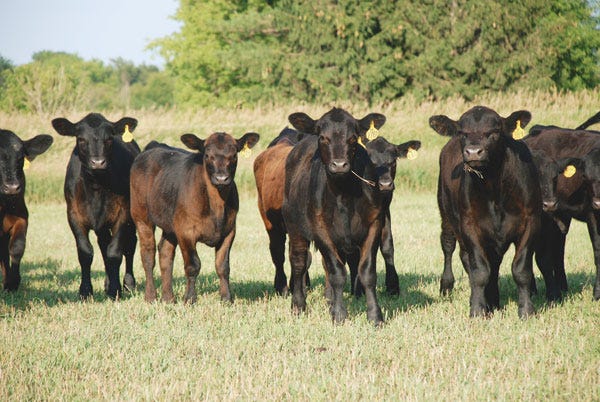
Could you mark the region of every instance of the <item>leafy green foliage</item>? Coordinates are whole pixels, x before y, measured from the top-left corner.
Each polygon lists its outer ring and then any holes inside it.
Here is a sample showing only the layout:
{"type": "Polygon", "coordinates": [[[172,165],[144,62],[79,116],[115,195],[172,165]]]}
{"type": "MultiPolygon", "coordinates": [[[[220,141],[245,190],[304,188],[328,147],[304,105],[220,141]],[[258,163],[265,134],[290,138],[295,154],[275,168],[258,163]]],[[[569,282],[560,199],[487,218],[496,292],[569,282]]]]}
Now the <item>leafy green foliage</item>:
{"type": "Polygon", "coordinates": [[[362,1],[357,0],[273,1],[212,0],[207,1],[182,0],[176,18],[183,23],[181,32],[153,42],[168,62],[167,69],[175,78],[175,99],[177,103],[237,105],[249,102],[289,99],[308,101],[336,101],[350,99],[372,104],[386,102],[409,94],[419,99],[436,99],[458,94],[467,100],[484,91],[507,91],[516,89],[575,90],[594,87],[600,83],[599,58],[600,36],[598,32],[597,2],[588,3],[584,0],[533,0],[501,2],[496,0],[362,1]]]}
{"type": "Polygon", "coordinates": [[[72,110],[106,110],[166,106],[173,104],[173,84],[168,74],[154,66],[136,66],[131,62],[121,59],[113,60],[111,65],[105,65],[99,60],[85,61],[76,55],[62,52],[43,51],[34,54],[31,63],[14,67],[8,63],[0,62],[0,109],[7,111],[21,111],[52,115],[72,110]]]}

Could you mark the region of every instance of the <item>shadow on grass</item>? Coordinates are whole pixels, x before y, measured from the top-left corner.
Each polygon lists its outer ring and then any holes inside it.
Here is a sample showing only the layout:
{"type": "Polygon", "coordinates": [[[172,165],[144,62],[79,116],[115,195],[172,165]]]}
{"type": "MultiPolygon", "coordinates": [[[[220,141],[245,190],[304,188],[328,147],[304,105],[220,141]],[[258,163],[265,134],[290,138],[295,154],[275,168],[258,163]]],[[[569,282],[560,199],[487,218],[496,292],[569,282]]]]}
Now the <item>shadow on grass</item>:
{"type": "MultiPolygon", "coordinates": [[[[0,309],[26,310],[33,303],[42,303],[50,307],[67,303],[80,302],[81,298],[78,293],[81,280],[81,271],[77,265],[71,270],[62,270],[60,261],[53,259],[46,259],[35,263],[29,262],[21,263],[21,272],[22,280],[18,290],[13,292],[0,291],[0,309]]],[[[92,283],[95,284],[93,302],[103,302],[111,299],[106,296],[104,292],[103,282],[105,277],[104,271],[92,269],[91,275],[92,283]],[[102,286],[97,286],[99,281],[102,286]]],[[[123,298],[131,297],[128,292],[124,292],[123,298]]],[[[121,280],[124,273],[121,271],[121,280]]]]}

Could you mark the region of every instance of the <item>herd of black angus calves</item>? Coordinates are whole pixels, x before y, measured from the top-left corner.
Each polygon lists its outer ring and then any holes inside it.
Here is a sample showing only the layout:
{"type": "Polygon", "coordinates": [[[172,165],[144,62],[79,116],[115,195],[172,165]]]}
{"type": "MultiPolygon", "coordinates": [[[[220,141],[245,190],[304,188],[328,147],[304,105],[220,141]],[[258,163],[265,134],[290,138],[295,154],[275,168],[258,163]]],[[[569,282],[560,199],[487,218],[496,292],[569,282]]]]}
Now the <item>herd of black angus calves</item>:
{"type": "MultiPolygon", "coordinates": [[[[592,297],[600,300],[600,132],[586,129],[600,120],[600,112],[575,129],[535,125],[525,137],[523,128],[532,120],[529,111],[517,111],[505,118],[488,108],[477,105],[463,114],[457,122],[444,115],[431,116],[428,123],[439,134],[450,138],[440,153],[438,191],[444,266],[440,289],[442,295],[453,291],[452,255],[458,241],[460,259],[470,281],[470,316],[485,316],[499,306],[498,274],[501,261],[510,244],[516,245],[511,271],[518,290],[518,315],[523,318],[535,313],[530,294],[537,291],[532,266],[533,254],[545,281],[547,300],[558,301],[567,287],[564,265],[565,238],[572,218],[586,222],[594,250],[596,276],[592,297]]],[[[131,136],[138,121],[127,116],[114,123],[93,112],[75,124],[62,117],[51,122],[58,135],[75,137],[76,143],[68,164],[64,188],[69,226],[74,234],[81,271],[80,297],[87,298],[93,294],[90,271],[94,251],[88,236],[94,230],[105,265],[105,292],[113,299],[134,288],[133,259],[137,238],[146,279],[145,299],[150,302],[157,298],[153,274],[156,253],[155,228],[163,229],[158,246],[163,301],[174,302],[172,279],[175,248],[180,245],[187,282],[184,301],[196,301],[195,282],[201,267],[195,244],[199,241],[215,249],[215,264],[222,300],[231,301],[229,254],[235,235],[239,199],[234,179],[239,153],[256,145],[260,135],[250,132],[237,139],[226,133],[214,133],[204,140],[186,133],[180,139],[192,152],[153,141],[142,152],[131,136]],[[125,276],[121,287],[119,269],[125,256],[125,276]]],[[[422,144],[417,140],[395,145],[376,134],[387,118],[374,112],[359,120],[344,110],[335,107],[316,121],[304,113],[290,114],[289,121],[295,129],[285,128],[255,160],[254,167],[260,213],[268,233],[271,257],[275,267],[275,290],[280,294],[291,294],[293,312],[305,311],[312,243],[321,254],[326,278],[325,294],[333,321],[341,322],[348,316],[342,293],[346,280],[346,263],[350,270],[352,294],[366,297],[368,319],[376,325],[384,320],[376,297],[376,255],[380,248],[386,264],[385,288],[389,294],[399,294],[399,281],[394,265],[390,208],[398,158],[413,156],[422,144]],[[289,285],[283,268],[286,234],[288,238],[291,273],[289,285]]],[[[24,199],[24,166],[51,147],[52,137],[43,133],[25,142],[9,130],[0,130],[0,258],[4,290],[16,291],[21,281],[19,266],[25,248],[28,214],[24,199]]]]}

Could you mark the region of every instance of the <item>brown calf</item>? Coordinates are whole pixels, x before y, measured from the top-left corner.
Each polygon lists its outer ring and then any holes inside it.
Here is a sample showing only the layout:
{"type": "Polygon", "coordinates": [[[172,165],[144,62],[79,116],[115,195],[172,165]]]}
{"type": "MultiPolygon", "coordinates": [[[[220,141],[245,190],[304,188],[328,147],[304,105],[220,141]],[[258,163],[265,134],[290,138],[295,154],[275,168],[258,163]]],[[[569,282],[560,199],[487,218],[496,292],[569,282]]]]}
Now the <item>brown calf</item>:
{"type": "Polygon", "coordinates": [[[156,246],[154,232],[156,226],[162,229],[162,236],[158,245],[162,284],[162,300],[168,302],[174,301],[172,285],[173,263],[175,248],[179,244],[183,257],[187,284],[184,301],[192,304],[196,299],[195,281],[200,270],[200,261],[195,247],[198,241],[215,248],[215,267],[220,280],[220,295],[223,300],[231,301],[229,282],[229,252],[235,236],[235,223],[239,204],[237,188],[233,180],[237,165],[237,153],[245,147],[251,148],[258,142],[259,134],[249,132],[237,140],[225,133],[216,133],[203,140],[192,134],[185,134],[180,138],[188,148],[199,151],[195,153],[153,142],[136,159],[131,170],[131,213],[137,228],[142,262],[146,277],[145,299],[150,302],[156,300],[156,291],[153,276],[156,246]]]}

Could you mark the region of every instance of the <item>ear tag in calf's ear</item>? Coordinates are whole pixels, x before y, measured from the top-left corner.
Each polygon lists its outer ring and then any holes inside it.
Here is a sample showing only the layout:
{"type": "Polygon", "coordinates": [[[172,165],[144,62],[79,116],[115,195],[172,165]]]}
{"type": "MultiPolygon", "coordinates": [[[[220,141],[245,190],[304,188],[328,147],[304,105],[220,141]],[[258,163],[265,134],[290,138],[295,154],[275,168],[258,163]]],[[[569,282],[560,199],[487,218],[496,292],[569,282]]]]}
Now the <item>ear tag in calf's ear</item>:
{"type": "Polygon", "coordinates": [[[125,125],[125,130],[123,134],[122,133],[122,138],[123,142],[129,143],[130,142],[133,140],[133,136],[131,132],[129,130],[129,126],[127,125],[125,125]]]}
{"type": "Polygon", "coordinates": [[[517,120],[516,125],[516,127],[512,134],[513,139],[518,140],[524,138],[525,134],[525,132],[523,128],[521,127],[520,120],[517,120]]]}
{"type": "Polygon", "coordinates": [[[362,140],[362,137],[358,137],[358,141],[357,141],[359,145],[365,149],[366,149],[366,147],[362,140]]]}
{"type": "Polygon", "coordinates": [[[409,148],[407,154],[407,159],[409,160],[413,160],[417,158],[418,154],[417,150],[413,149],[414,148],[409,148]]]}
{"type": "Polygon", "coordinates": [[[367,131],[366,133],[366,137],[369,141],[373,140],[378,137],[379,133],[379,131],[375,128],[373,119],[370,123],[370,127],[367,131]]]}
{"type": "Polygon", "coordinates": [[[568,165],[565,169],[563,173],[563,174],[566,178],[570,178],[576,173],[576,169],[575,166],[571,165],[568,165]]]}
{"type": "Polygon", "coordinates": [[[25,158],[24,161],[23,170],[28,170],[31,164],[32,163],[28,160],[30,159],[25,158]]]}
{"type": "Polygon", "coordinates": [[[249,148],[247,143],[245,143],[242,149],[239,153],[239,155],[245,158],[246,158],[250,157],[251,153],[251,149],[249,148]]]}

